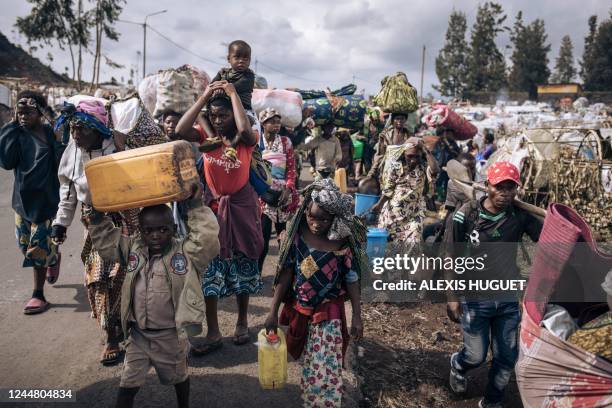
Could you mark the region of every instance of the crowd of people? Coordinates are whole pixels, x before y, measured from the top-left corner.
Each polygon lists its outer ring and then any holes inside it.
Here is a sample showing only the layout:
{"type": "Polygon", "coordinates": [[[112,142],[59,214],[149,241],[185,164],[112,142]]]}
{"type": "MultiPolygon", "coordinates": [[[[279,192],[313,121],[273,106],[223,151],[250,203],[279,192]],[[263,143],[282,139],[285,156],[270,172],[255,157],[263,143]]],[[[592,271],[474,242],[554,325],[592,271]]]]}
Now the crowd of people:
{"type": "MultiPolygon", "coordinates": [[[[88,99],[65,107],[57,120],[45,115],[47,105],[43,95],[30,91],[19,94],[14,119],[0,131],[0,166],[15,173],[13,204],[18,244],[24,256],[23,266],[34,269],[34,291],[23,312],[27,314],[43,313],[51,306],[44,294],[45,281],[52,285],[58,280],[61,258],[59,250],[80,203],[82,207],[81,219],[87,232],[81,255],[91,309],[107,339],[100,361],[107,366],[119,362],[121,340],[128,339],[117,407],[131,406],[151,364],[155,367],[161,383],[175,385],[179,407],[189,404],[188,351],[202,357],[223,347],[217,309],[220,298],[235,296],[238,309],[233,339],[236,346],[250,343],[249,297],[262,291],[262,272],[274,229],[279,250],[273,297],[265,327],[271,332],[286,324],[288,352],[297,359],[303,355],[301,383],[304,406],[340,406],[342,399],[342,365],[349,339],[363,336],[359,277],[367,271],[366,230],[363,220],[353,215],[354,199],[332,182],[336,169],[345,168],[354,191],[381,196],[369,211],[377,215],[377,225],[387,230],[391,241],[416,244],[423,239],[425,210],[444,206],[448,211],[444,235],[452,242],[507,242],[518,245],[524,232],[537,242],[542,223],[512,205],[520,183],[518,168],[502,161],[488,170],[486,195],[480,200],[470,200],[450,181],[445,169],[451,159],[461,163],[473,179],[477,161],[488,159],[495,149],[494,135],[488,132],[483,150],[458,144],[451,129],[436,129],[436,143],[426,143],[423,130],[407,126],[408,112],[394,112],[378,121],[367,120],[363,129],[336,128],[331,122],[318,129],[307,115],[298,129],[283,128],[281,115],[271,107],[255,115],[250,102],[255,77],[250,68],[251,47],[242,40],[229,44],[228,62],[189,110],[182,112],[166,111],[158,119],[167,140],[186,140],[197,146],[201,184],[187,201],[180,203],[179,219],[167,204],[107,214],[93,208],[83,165],[90,160],[126,149],[126,135],[111,129],[104,105],[88,99]],[[270,164],[272,200],[258,193],[250,180],[251,161],[257,152],[270,164]],[[310,159],[316,180],[299,192],[302,161],[310,159]],[[355,157],[353,139],[364,143],[363,156],[355,157]],[[351,301],[350,328],[345,310],[345,298],[351,301]],[[177,232],[178,220],[187,225],[184,234],[177,232]],[[205,322],[205,337],[197,337],[205,322]]],[[[499,407],[517,357],[518,302],[463,302],[449,294],[448,316],[463,326],[464,347],[451,357],[450,388],[457,393],[466,391],[466,372],[484,363],[491,344],[494,356],[482,407],[499,407]]],[[[516,251],[500,253],[492,267],[516,274],[516,251]]]]}

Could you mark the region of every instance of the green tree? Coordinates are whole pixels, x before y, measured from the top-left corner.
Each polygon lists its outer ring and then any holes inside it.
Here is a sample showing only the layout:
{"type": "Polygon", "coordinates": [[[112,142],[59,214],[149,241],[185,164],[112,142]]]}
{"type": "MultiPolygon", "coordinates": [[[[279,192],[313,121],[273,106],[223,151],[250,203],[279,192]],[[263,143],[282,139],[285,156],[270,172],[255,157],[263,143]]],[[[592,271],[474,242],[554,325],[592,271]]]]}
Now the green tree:
{"type": "Polygon", "coordinates": [[[553,76],[551,78],[551,82],[556,83],[570,83],[576,75],[576,70],[574,65],[573,50],[573,46],[569,35],[565,35],[562,39],[558,57],[557,57],[553,76]]]}
{"type": "Polygon", "coordinates": [[[444,96],[463,97],[467,83],[467,43],[465,37],[467,26],[465,13],[454,11],[450,14],[445,44],[440,51],[436,61],[436,73],[440,82],[440,86],[433,87],[444,96]]]}
{"type": "Polygon", "coordinates": [[[95,8],[91,11],[91,16],[90,21],[95,27],[95,48],[93,69],[92,86],[98,87],[99,82],[100,68],[102,57],[101,49],[103,36],[113,41],[118,41],[119,37],[119,33],[115,30],[113,25],[117,21],[125,3],[125,0],[89,0],[95,4],[95,8]]]}
{"type": "Polygon", "coordinates": [[[584,84],[588,83],[587,82],[587,78],[589,74],[592,69],[593,63],[592,52],[593,54],[593,47],[597,30],[597,15],[591,15],[588,21],[589,29],[589,34],[585,38],[585,42],[582,61],[580,63],[581,68],[580,73],[584,84]]]}
{"type": "Polygon", "coordinates": [[[592,43],[589,46],[588,64],[583,76],[585,89],[591,91],[608,91],[612,90],[612,10],[609,18],[600,24],[592,43]]]}
{"type": "Polygon", "coordinates": [[[547,83],[550,75],[550,71],[548,67],[548,53],[551,49],[550,44],[546,44],[547,37],[543,20],[537,19],[525,26],[522,19],[522,12],[519,12],[511,34],[511,40],[514,47],[511,59],[512,65],[509,77],[509,85],[511,90],[528,92],[531,99],[537,99],[537,85],[547,83]]]}
{"type": "Polygon", "coordinates": [[[496,45],[495,40],[498,34],[507,29],[502,25],[506,19],[505,15],[500,4],[492,2],[487,2],[478,7],[477,17],[471,32],[470,48],[468,58],[468,81],[467,92],[471,93],[483,91],[488,92],[497,92],[507,83],[505,71],[505,62],[502,54],[496,45]]]}
{"type": "Polygon", "coordinates": [[[75,79],[76,71],[74,49],[75,46],[87,46],[88,42],[88,37],[87,32],[83,30],[83,21],[80,21],[74,13],[74,0],[26,0],[33,5],[30,14],[24,17],[18,17],[15,25],[22,34],[27,38],[28,43],[36,42],[47,45],[52,45],[54,40],[61,50],[68,48],[71,57],[72,67],[72,79],[75,79]]]}

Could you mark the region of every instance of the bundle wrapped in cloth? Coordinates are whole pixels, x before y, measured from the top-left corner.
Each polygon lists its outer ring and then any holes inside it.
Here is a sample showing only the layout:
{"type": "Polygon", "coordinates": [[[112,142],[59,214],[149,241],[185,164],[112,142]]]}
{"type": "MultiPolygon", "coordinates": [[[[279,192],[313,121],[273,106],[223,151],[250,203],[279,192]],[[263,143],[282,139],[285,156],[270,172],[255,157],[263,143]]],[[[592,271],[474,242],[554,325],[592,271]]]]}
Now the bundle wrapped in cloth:
{"type": "MultiPolygon", "coordinates": [[[[318,99],[326,97],[329,90],[308,90],[292,89],[301,94],[301,95],[304,100],[313,99],[318,99]]],[[[336,90],[330,92],[337,96],[345,96],[354,95],[358,87],[353,83],[336,90]]]]}
{"type": "Polygon", "coordinates": [[[363,127],[364,119],[366,112],[366,101],[362,95],[347,95],[345,96],[331,95],[328,97],[313,99],[308,99],[304,101],[304,109],[309,109],[312,113],[312,117],[317,125],[322,125],[328,123],[332,123],[337,126],[355,130],[363,127]]]}
{"type": "Polygon", "coordinates": [[[109,127],[127,135],[126,144],[127,148],[131,149],[148,146],[156,144],[165,143],[166,139],[161,129],[155,122],[138,95],[132,95],[124,99],[116,100],[109,103],[110,118],[109,123],[109,127]]]}
{"type": "Polygon", "coordinates": [[[432,128],[438,128],[440,127],[452,130],[454,133],[455,139],[463,141],[473,138],[478,133],[478,128],[464,117],[458,114],[445,105],[436,105],[433,110],[423,117],[423,122],[432,128]]]}
{"type": "Polygon", "coordinates": [[[394,75],[386,76],[381,82],[382,87],[379,93],[375,96],[373,101],[375,105],[381,107],[385,112],[398,113],[409,113],[417,110],[419,106],[416,89],[410,83],[407,78],[406,73],[399,72],[394,75]]]}

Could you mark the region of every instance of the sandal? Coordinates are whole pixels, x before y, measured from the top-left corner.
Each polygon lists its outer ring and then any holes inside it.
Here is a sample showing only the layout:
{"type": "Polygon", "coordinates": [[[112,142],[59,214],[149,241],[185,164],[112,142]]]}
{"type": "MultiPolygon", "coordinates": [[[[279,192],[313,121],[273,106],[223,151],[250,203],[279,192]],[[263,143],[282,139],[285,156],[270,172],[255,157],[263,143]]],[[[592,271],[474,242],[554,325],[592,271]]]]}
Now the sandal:
{"type": "Polygon", "coordinates": [[[47,268],[46,279],[48,283],[52,285],[57,282],[60,272],[61,257],[61,253],[57,253],[57,259],[55,264],[48,267],[47,268]]]}
{"type": "Polygon", "coordinates": [[[223,347],[222,338],[221,338],[213,342],[205,343],[201,345],[195,346],[192,344],[190,344],[190,348],[191,354],[197,357],[204,356],[213,352],[223,347]]]}
{"type": "Polygon", "coordinates": [[[243,345],[244,345],[250,342],[250,332],[248,328],[246,328],[246,332],[241,334],[234,334],[233,343],[238,346],[243,345]]]}
{"type": "Polygon", "coordinates": [[[29,315],[39,314],[44,312],[49,309],[50,303],[45,300],[33,297],[29,300],[24,309],[24,314],[29,315]]]}
{"type": "Polygon", "coordinates": [[[122,353],[122,351],[118,345],[107,345],[103,351],[101,356],[100,363],[105,366],[109,366],[118,363],[122,353]]]}

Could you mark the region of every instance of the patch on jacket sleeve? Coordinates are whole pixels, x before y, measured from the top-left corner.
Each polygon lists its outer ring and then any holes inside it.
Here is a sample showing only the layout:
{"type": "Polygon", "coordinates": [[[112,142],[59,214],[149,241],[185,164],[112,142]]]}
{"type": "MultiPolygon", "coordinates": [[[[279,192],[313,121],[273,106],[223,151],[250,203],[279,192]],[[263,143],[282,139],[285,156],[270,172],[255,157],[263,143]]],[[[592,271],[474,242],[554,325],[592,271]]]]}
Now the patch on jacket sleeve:
{"type": "Polygon", "coordinates": [[[130,252],[128,256],[128,261],[127,268],[128,272],[132,272],[137,269],[140,260],[138,255],[134,252],[130,252]]]}
{"type": "Polygon", "coordinates": [[[186,274],[187,270],[187,260],[185,256],[181,253],[175,253],[172,257],[170,263],[173,273],[180,275],[186,274]]]}

